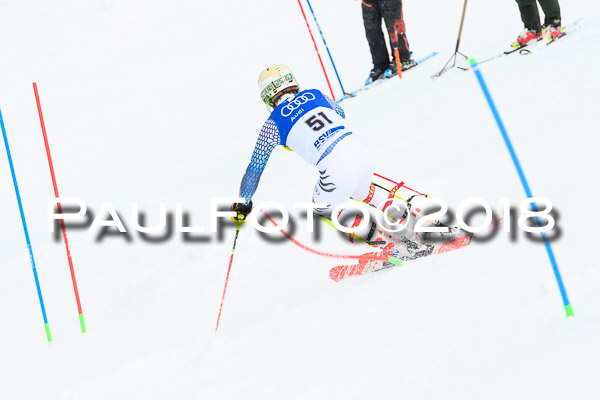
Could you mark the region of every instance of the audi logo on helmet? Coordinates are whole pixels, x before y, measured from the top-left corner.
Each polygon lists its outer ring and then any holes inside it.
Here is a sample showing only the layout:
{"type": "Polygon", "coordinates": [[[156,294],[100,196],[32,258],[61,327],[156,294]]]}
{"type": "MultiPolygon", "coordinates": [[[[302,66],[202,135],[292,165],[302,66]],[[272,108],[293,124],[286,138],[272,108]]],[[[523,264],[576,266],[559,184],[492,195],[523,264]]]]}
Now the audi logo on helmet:
{"type": "Polygon", "coordinates": [[[294,110],[295,110],[306,103],[310,101],[315,100],[315,95],[309,92],[297,96],[281,109],[281,114],[284,118],[292,114],[294,110]]]}

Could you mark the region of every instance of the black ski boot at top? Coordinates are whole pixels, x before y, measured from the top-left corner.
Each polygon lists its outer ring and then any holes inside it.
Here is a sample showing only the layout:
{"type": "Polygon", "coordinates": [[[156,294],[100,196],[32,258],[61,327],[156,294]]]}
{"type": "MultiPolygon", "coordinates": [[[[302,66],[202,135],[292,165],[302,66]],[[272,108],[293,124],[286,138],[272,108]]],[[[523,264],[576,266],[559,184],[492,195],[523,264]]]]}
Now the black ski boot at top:
{"type": "Polygon", "coordinates": [[[375,66],[370,72],[369,77],[365,80],[365,85],[368,85],[379,79],[384,77],[384,73],[387,67],[388,66],[375,66]]]}
{"type": "MultiPolygon", "coordinates": [[[[389,65],[385,71],[384,74],[386,78],[390,78],[396,75],[397,75],[397,66],[395,61],[391,61],[389,65]]],[[[401,62],[401,71],[405,71],[412,68],[418,64],[412,59],[408,59],[401,62]]]]}

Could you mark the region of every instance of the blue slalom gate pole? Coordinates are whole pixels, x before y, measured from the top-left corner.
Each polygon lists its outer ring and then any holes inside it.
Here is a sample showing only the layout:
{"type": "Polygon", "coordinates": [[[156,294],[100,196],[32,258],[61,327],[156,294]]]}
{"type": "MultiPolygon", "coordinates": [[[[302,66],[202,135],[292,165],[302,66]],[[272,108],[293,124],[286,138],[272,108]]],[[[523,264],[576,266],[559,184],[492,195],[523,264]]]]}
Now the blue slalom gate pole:
{"type": "MultiPolygon", "coordinates": [[[[482,75],[480,68],[475,59],[471,58],[469,61],[483,92],[506,145],[518,174],[525,192],[528,198],[534,197],[531,190],[523,170],[511,141],[490,93],[482,75]]],[[[574,316],[573,308],[568,298],[567,294],[555,256],[551,245],[545,232],[541,232],[541,234],[561,294],[565,310],[567,317],[574,316]]],[[[533,210],[538,211],[535,203],[531,203],[533,210]]],[[[541,224],[537,216],[536,221],[541,224]]]]}
{"type": "Polygon", "coordinates": [[[14,168],[4,123],[1,110],[0,108],[0,124],[1,128],[7,155],[11,171],[14,186],[20,213],[22,223],[24,231],[33,272],[39,300],[43,317],[46,335],[48,342],[52,342],[52,338],[44,304],[40,285],[36,267],[33,254],[29,235],[21,199],[14,168]]]}
{"type": "Polygon", "coordinates": [[[306,0],[314,20],[326,49],[327,52],[333,67],[338,81],[342,90],[343,94],[346,95],[346,92],[344,88],[339,75],[331,54],[323,34],[314,12],[312,8],[311,4],[309,0],[306,0]]]}

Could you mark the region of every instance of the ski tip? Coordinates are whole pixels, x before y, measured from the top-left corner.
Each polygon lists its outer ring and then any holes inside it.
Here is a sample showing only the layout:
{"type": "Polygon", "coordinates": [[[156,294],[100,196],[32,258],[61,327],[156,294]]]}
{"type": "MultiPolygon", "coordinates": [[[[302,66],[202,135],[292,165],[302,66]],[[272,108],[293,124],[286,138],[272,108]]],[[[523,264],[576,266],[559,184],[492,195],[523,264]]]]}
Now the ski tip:
{"type": "Polygon", "coordinates": [[[329,276],[333,281],[338,282],[342,280],[344,276],[341,270],[345,266],[337,266],[333,268],[332,268],[329,273],[329,276]]]}

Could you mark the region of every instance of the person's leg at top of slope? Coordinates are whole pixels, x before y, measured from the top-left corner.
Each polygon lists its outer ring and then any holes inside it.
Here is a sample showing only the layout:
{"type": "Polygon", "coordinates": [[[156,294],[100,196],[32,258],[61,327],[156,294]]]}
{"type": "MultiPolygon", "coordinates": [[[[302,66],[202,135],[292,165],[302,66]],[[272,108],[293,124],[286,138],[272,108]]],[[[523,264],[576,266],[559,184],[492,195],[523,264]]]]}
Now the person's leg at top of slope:
{"type": "Polygon", "coordinates": [[[402,0],[381,0],[381,12],[387,28],[390,41],[390,46],[392,50],[391,60],[385,73],[388,78],[397,74],[398,61],[400,62],[401,70],[405,71],[417,65],[417,64],[411,57],[411,53],[406,34],[406,30],[403,15],[403,9],[402,0]],[[395,59],[397,54],[398,60],[395,59]]]}
{"type": "Polygon", "coordinates": [[[553,40],[562,33],[560,8],[558,0],[538,0],[545,15],[544,26],[541,25],[541,21],[537,4],[537,0],[516,0],[520,11],[521,19],[524,25],[524,28],[517,38],[517,43],[522,46],[526,45],[533,41],[540,39],[545,34],[548,40],[553,40]]]}
{"type": "Polygon", "coordinates": [[[390,57],[386,46],[384,34],[381,25],[383,17],[380,5],[381,0],[363,0],[361,5],[364,28],[372,59],[373,67],[370,72],[365,84],[369,84],[379,79],[384,77],[384,73],[390,62],[390,57]]]}

